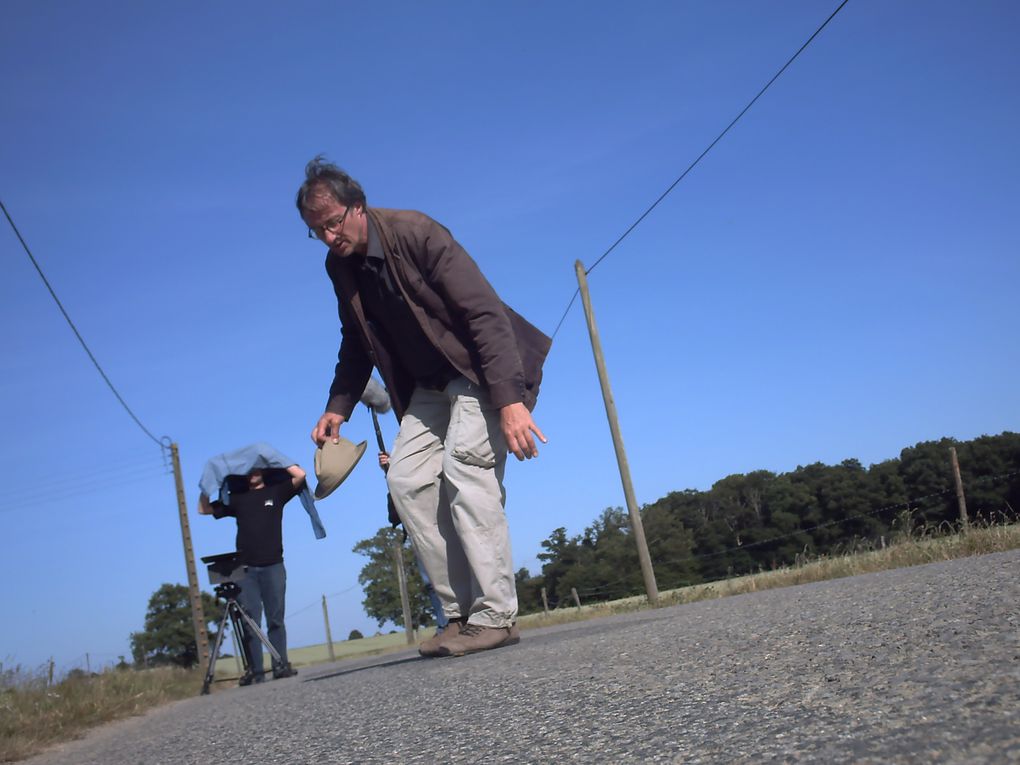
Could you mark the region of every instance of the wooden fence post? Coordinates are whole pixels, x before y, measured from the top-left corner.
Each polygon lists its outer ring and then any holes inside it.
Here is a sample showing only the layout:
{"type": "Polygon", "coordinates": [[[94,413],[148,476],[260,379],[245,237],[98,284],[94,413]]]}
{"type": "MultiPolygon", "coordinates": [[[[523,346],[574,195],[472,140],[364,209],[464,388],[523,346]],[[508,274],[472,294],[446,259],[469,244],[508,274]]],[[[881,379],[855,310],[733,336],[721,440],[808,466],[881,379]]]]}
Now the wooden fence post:
{"type": "Polygon", "coordinates": [[[549,608],[548,604],[546,588],[542,586],[541,591],[541,596],[543,604],[544,612],[547,615],[549,612],[549,608]]]}
{"type": "Polygon", "coordinates": [[[572,587],[571,592],[572,597],[578,609],[581,609],[581,604],[576,588],[572,587]]]}
{"type": "Polygon", "coordinates": [[[955,485],[959,511],[961,529],[965,532],[969,530],[969,523],[967,513],[965,497],[956,449],[955,447],[950,447],[951,462],[955,485]]]}
{"type": "Polygon", "coordinates": [[[325,627],[326,638],[328,647],[328,653],[331,662],[335,662],[335,655],[331,632],[326,597],[323,593],[322,600],[322,604],[325,627]]]}

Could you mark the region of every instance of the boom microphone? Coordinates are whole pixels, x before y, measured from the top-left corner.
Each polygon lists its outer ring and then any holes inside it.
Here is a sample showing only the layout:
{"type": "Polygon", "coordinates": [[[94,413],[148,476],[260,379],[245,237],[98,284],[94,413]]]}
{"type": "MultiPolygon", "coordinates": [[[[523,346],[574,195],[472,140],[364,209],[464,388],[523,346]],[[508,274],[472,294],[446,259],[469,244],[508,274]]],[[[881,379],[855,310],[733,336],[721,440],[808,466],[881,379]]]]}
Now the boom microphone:
{"type": "Polygon", "coordinates": [[[362,403],[369,407],[374,413],[384,414],[390,410],[391,406],[391,401],[388,393],[384,387],[374,378],[370,378],[360,399],[362,403]]]}

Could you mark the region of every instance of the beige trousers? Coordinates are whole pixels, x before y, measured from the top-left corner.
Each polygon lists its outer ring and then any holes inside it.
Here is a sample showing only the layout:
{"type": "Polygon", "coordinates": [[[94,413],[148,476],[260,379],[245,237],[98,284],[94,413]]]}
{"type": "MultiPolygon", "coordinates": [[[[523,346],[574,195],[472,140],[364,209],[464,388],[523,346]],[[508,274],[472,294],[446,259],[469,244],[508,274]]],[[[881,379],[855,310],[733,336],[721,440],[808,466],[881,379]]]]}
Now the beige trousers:
{"type": "Polygon", "coordinates": [[[518,609],[507,520],[504,512],[505,492],[502,484],[507,452],[498,411],[492,407],[487,392],[460,376],[440,392],[416,387],[391,452],[387,483],[398,514],[450,620],[466,616],[471,623],[494,627],[509,627],[516,619],[518,609]]]}

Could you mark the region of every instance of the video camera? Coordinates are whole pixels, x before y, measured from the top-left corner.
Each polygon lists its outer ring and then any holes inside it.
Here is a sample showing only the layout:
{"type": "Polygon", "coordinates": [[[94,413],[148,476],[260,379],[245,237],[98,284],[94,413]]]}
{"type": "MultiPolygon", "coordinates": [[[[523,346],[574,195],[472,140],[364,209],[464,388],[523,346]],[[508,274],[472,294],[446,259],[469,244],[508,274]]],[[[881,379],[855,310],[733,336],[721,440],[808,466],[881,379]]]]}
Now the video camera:
{"type": "Polygon", "coordinates": [[[201,557],[201,561],[206,564],[210,583],[215,586],[215,591],[218,596],[225,597],[235,597],[240,588],[237,583],[243,580],[245,576],[245,567],[237,552],[231,552],[201,557]]]}

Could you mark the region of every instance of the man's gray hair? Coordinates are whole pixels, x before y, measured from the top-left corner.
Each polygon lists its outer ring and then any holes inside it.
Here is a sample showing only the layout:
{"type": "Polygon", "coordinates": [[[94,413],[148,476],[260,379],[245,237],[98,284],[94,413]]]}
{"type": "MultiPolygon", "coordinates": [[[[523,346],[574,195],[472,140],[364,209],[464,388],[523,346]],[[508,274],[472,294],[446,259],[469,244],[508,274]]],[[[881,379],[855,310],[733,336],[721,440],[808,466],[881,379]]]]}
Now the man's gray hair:
{"type": "Polygon", "coordinates": [[[304,214],[309,198],[325,192],[347,207],[359,205],[364,206],[366,202],[365,194],[360,184],[338,166],[327,161],[323,155],[318,155],[307,164],[305,170],[306,179],[298,190],[296,202],[299,213],[304,214]]]}

